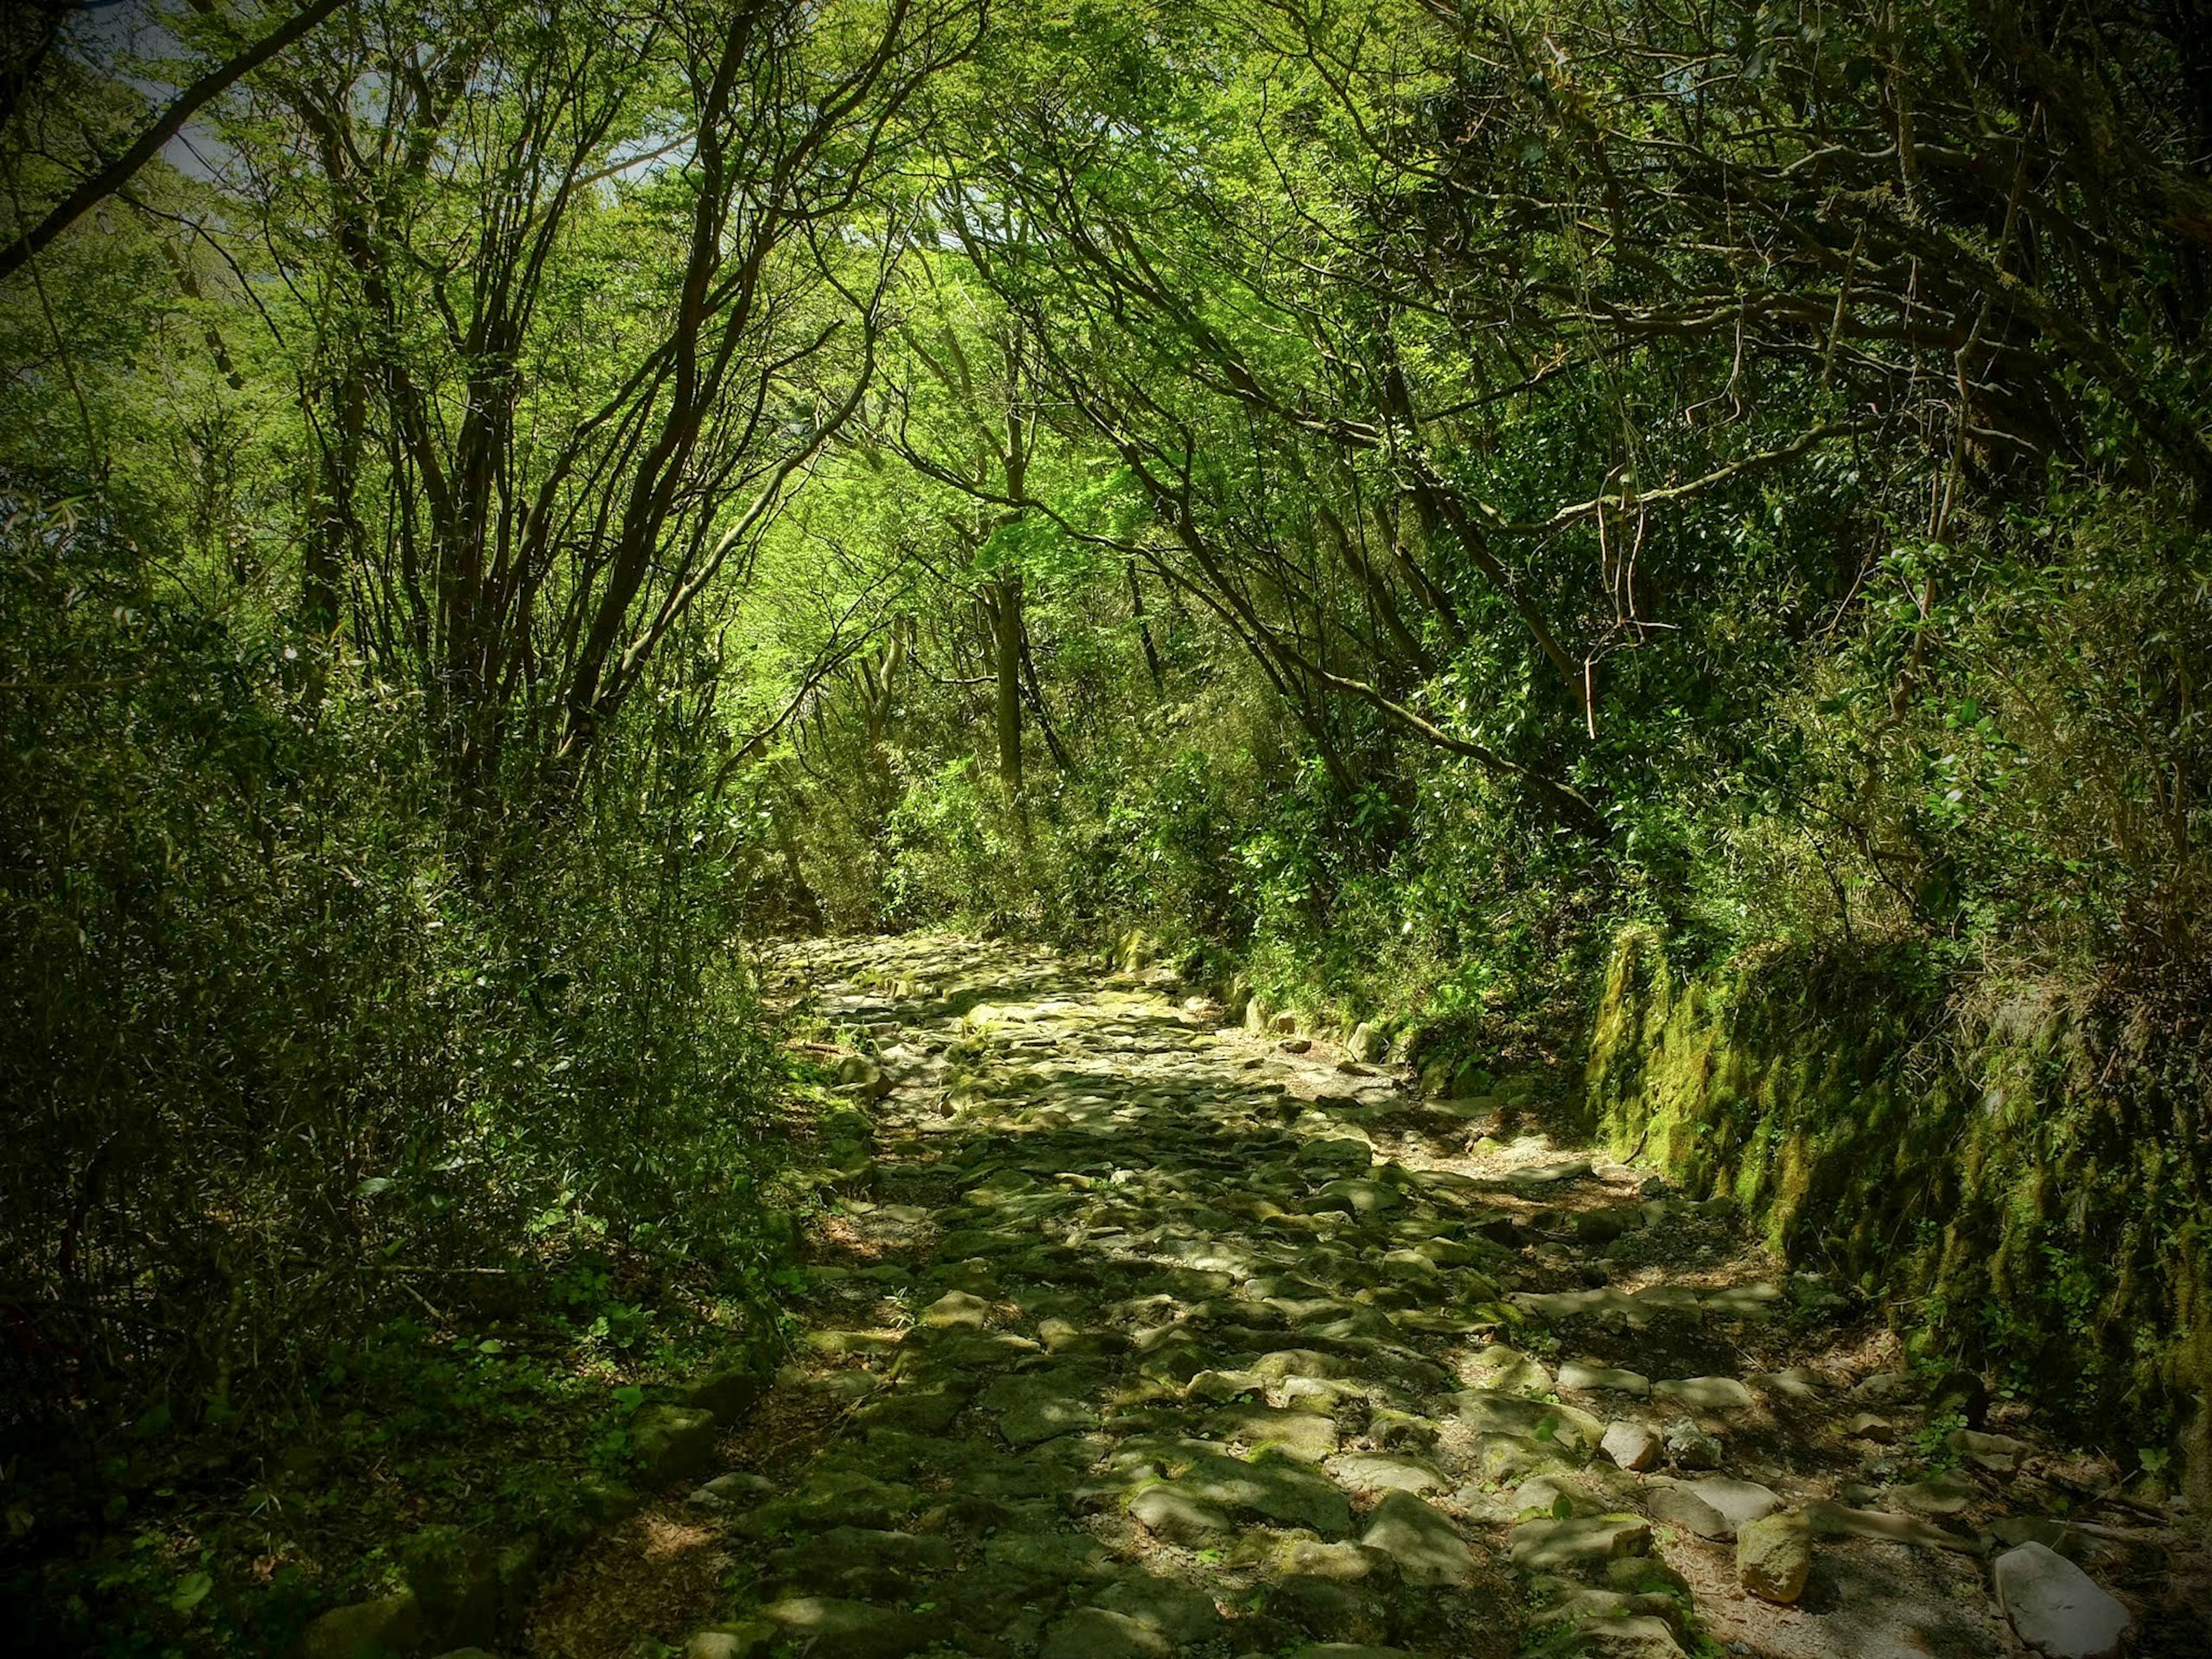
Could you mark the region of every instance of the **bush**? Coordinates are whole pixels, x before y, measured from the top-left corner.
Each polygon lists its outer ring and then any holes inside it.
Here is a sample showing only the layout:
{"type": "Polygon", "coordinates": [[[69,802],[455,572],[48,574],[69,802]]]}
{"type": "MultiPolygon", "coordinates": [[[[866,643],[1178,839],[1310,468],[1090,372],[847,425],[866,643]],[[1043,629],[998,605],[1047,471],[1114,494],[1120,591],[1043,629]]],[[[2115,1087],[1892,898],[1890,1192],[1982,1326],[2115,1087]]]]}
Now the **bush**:
{"type": "Polygon", "coordinates": [[[96,518],[17,509],[0,544],[0,1005],[10,1155],[0,1170],[0,1424],[10,1439],[166,1413],[179,1424],[227,1419],[258,1402],[301,1400],[331,1352],[401,1316],[517,1304],[575,1255],[693,1263],[742,1281],[763,1259],[756,1179],[767,1060],[742,965],[724,951],[723,866],[664,735],[646,726],[616,743],[565,820],[457,830],[410,698],[235,629],[149,575],[152,562],[96,518]]]}

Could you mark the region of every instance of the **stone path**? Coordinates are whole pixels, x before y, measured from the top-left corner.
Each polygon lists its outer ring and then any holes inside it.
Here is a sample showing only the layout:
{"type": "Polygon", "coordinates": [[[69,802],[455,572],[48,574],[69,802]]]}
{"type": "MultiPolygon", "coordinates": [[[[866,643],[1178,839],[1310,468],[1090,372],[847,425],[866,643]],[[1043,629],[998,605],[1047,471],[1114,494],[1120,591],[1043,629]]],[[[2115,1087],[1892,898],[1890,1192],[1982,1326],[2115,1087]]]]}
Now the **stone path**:
{"type": "Polygon", "coordinates": [[[726,1621],[690,1636],[687,1659],[895,1659],[910,1653],[1121,1659],[1169,1656],[1590,1655],[1978,1656],[2027,1651],[1996,1600],[1994,1560],[2033,1540],[2133,1602],[2135,1652],[2203,1651],[2166,1641],[2174,1538],[2141,1513],[2092,1503],[2099,1471],[2042,1449],[1968,1376],[1935,1384],[1887,1370],[1867,1330],[1837,1328],[1817,1280],[1779,1281],[1718,1204],[1691,1203],[1640,1171],[1591,1162],[1533,1132],[1524,1085],[1480,1099],[1425,1104],[1387,1068],[1352,1065],[1322,1042],[1219,1027],[1224,1011],[1160,974],[1109,975],[1019,947],[915,938],[806,946],[781,959],[781,982],[854,1047],[846,1103],[823,1126],[840,1203],[808,1275],[811,1325],[761,1418],[796,1427],[693,1493],[690,1512],[725,1534],[738,1566],[726,1621]]]}

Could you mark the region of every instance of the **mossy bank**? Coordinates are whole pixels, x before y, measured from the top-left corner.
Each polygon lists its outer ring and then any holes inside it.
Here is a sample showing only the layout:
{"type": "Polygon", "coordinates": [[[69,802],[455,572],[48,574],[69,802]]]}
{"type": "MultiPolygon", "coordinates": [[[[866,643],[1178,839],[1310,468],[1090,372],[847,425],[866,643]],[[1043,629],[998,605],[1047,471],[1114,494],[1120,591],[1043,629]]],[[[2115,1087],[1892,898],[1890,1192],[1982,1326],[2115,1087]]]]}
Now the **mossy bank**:
{"type": "Polygon", "coordinates": [[[1917,1353],[1967,1358],[2138,1461],[2154,1481],[2171,1459],[2197,1504],[2212,1500],[2212,1269],[2208,1269],[2208,1081],[2188,1031],[2106,1018],[2094,1001],[2055,994],[1967,1002],[1939,979],[1875,950],[1814,952],[1776,945],[1713,969],[1685,971],[1656,931],[1634,927],[1618,934],[1595,1004],[1584,1082],[1583,1109],[1618,1152],[1641,1154],[1694,1190],[1732,1194],[1791,1263],[1825,1270],[1881,1298],[1917,1353]]]}

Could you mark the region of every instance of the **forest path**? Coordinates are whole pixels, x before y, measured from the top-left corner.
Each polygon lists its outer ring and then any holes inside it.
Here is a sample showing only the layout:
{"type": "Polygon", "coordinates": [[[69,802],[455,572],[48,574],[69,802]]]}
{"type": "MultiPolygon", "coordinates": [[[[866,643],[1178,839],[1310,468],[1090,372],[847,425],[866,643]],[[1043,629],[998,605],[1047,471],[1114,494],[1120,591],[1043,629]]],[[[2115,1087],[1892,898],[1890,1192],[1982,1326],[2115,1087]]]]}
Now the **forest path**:
{"type": "Polygon", "coordinates": [[[1025,947],[915,936],[799,946],[780,958],[781,987],[874,1056],[825,1133],[873,1137],[842,1158],[842,1200],[815,1238],[801,1346],[707,1486],[647,1521],[682,1550],[711,1538],[738,1608],[689,1637],[689,1659],[890,1659],[921,1651],[1070,1659],[1273,1654],[1502,1658],[1516,1651],[1868,1656],[2024,1653],[1993,1595],[1990,1534],[2048,1537],[2119,1587],[2164,1571],[2123,1525],[2086,1532],[2013,1519],[2054,1508],[2072,1477],[2060,1461],[2011,1437],[1944,1442],[1947,1411],[1980,1420],[1978,1383],[1934,1390],[1882,1367],[1885,1337],[1837,1324],[1814,1281],[1782,1282],[1719,1204],[1689,1203],[1639,1172],[1552,1145],[1510,1083],[1502,1099],[1425,1104],[1389,1069],[1352,1065],[1320,1042],[1218,1028],[1222,1011],[1164,973],[1108,974],[1025,947]],[[1744,1574],[1786,1580],[1808,1549],[1810,1576],[1790,1607],[1747,1594],[1744,1574]],[[1770,1510],[1800,1517],[1754,1528],[1741,1566],[1735,1532],[1770,1510]]]}

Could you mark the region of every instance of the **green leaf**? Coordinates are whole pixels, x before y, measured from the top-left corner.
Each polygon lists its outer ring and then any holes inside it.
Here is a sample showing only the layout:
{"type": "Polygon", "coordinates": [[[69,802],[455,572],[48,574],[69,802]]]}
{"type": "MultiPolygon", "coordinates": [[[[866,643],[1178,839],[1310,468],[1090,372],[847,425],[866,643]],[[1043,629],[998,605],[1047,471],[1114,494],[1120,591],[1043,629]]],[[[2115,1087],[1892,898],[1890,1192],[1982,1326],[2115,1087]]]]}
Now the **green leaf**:
{"type": "Polygon", "coordinates": [[[168,1598],[168,1605],[178,1613],[188,1613],[205,1600],[211,1592],[214,1583],[213,1576],[203,1571],[197,1571],[185,1576],[168,1598]]]}

